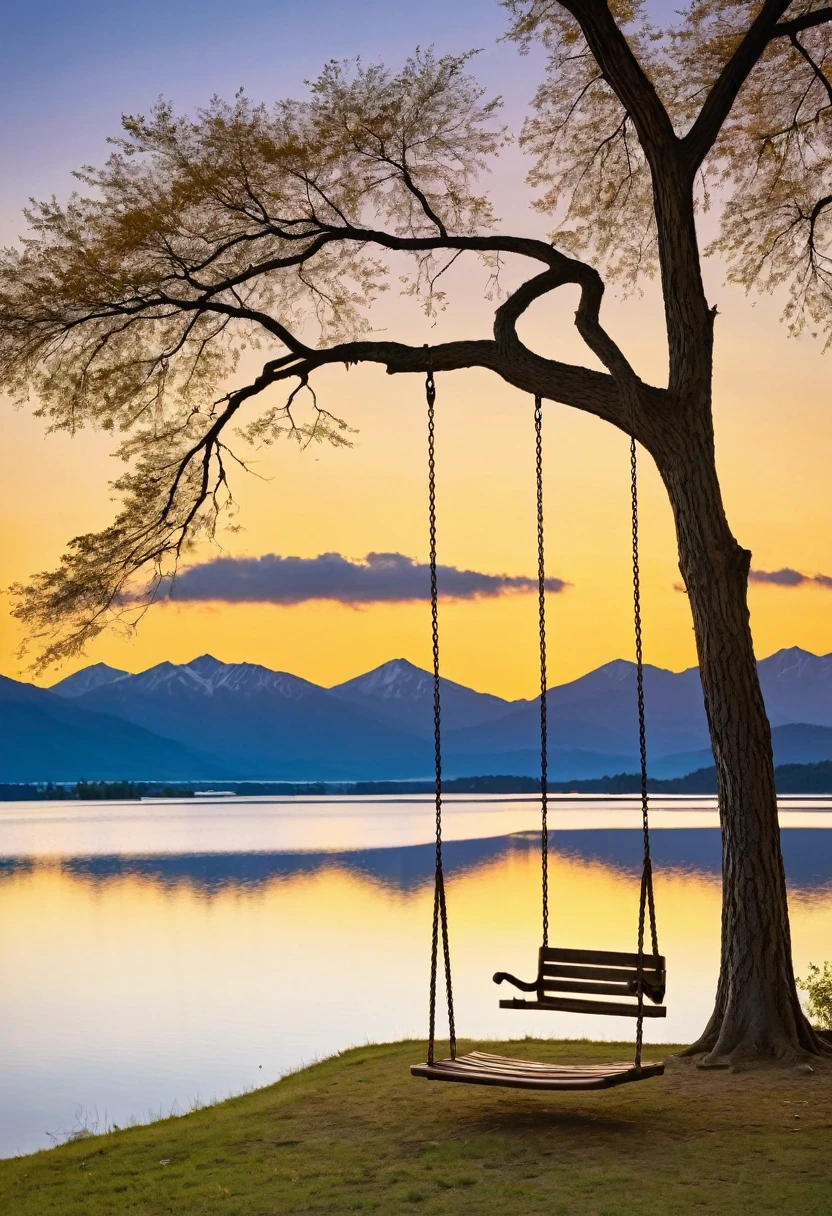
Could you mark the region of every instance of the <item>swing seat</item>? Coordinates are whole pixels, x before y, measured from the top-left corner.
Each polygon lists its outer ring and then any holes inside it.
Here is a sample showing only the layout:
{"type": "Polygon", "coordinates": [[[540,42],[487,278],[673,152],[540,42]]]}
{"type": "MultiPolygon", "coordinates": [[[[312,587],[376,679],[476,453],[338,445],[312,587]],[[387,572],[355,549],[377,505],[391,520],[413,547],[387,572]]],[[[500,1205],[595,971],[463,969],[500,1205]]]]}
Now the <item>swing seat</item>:
{"type": "Polygon", "coordinates": [[[641,1008],[643,1017],[660,1018],[667,1016],[663,1003],[666,987],[665,957],[648,953],[642,956],[641,980],[639,984],[638,954],[633,953],[540,947],[537,978],[530,982],[523,981],[506,972],[498,972],[492,977],[495,983],[507,982],[522,991],[536,994],[535,1001],[515,998],[499,1001],[500,1008],[511,1009],[543,1010],[605,1015],[639,1017],[639,987],[643,996],[641,1008]],[[617,1001],[584,999],[588,997],[619,997],[617,1001]],[[579,993],[582,997],[555,995],[579,993]]]}
{"type": "Polygon", "coordinates": [[[665,1072],[663,1063],[643,1062],[639,1068],[630,1063],[570,1066],[550,1064],[475,1051],[459,1057],[411,1066],[412,1075],[430,1080],[543,1091],[589,1090],[604,1089],[661,1075],[665,1072]]]}

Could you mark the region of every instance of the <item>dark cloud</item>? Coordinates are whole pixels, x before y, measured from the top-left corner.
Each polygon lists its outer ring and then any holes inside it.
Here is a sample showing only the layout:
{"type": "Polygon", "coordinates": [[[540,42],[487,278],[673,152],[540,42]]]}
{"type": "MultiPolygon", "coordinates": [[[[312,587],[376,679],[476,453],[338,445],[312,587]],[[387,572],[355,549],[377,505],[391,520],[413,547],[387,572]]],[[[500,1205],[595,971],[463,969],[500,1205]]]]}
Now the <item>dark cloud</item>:
{"type": "Polygon", "coordinates": [[[823,574],[809,575],[791,568],[783,568],[776,571],[750,570],[749,581],[789,588],[811,585],[832,589],[832,577],[823,574]]]}
{"type": "MultiPolygon", "coordinates": [[[[821,574],[809,575],[791,568],[784,568],[775,571],[753,570],[749,571],[749,582],[765,584],[786,588],[792,588],[804,586],[814,586],[832,590],[832,576],[821,574]]],[[[675,591],[687,594],[687,590],[684,584],[676,581],[673,585],[675,591]]]]}
{"type": "MultiPolygon", "coordinates": [[[[337,553],[327,553],[314,558],[285,557],[269,554],[255,558],[221,557],[183,570],[173,583],[162,587],[162,595],[176,602],[268,603],[290,605],[316,600],[326,600],[353,605],[427,600],[430,592],[429,566],[399,553],[371,553],[361,560],[351,560],[337,553]]],[[[438,583],[441,596],[446,599],[494,598],[507,594],[537,591],[537,579],[521,576],[492,575],[450,566],[439,566],[438,583]]],[[[551,592],[562,592],[567,585],[562,579],[549,578],[546,587],[551,592]]]]}

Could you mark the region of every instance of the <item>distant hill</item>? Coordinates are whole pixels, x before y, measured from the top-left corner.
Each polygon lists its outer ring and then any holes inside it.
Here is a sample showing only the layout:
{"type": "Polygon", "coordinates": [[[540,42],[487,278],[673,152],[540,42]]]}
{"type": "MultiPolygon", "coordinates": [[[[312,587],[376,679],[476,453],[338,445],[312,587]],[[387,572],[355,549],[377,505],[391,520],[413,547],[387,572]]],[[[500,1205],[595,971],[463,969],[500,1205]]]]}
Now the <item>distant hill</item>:
{"type": "MultiPolygon", "coordinates": [[[[778,794],[832,795],[832,760],[813,764],[778,765],[775,770],[776,787],[778,794]]],[[[550,788],[555,792],[564,792],[610,794],[634,794],[640,792],[640,778],[638,774],[623,773],[591,780],[552,783],[550,788]]],[[[669,780],[652,779],[647,783],[651,793],[704,795],[716,793],[716,770],[714,766],[697,770],[682,777],[669,780]]]]}
{"type": "MultiPolygon", "coordinates": [[[[555,746],[631,756],[638,755],[636,707],[636,670],[633,664],[617,659],[574,681],[550,689],[547,695],[549,736],[555,746]]],[[[708,744],[708,733],[697,670],[677,674],[649,666],[645,668],[645,690],[649,746],[654,756],[703,748],[708,744]]],[[[454,732],[448,736],[448,749],[456,754],[476,752],[490,754],[536,748],[539,729],[539,701],[533,701],[512,709],[505,715],[484,725],[454,732]]]]}
{"type": "MultiPolygon", "coordinates": [[[[540,748],[509,750],[493,749],[489,751],[467,753],[455,750],[455,738],[450,735],[443,753],[443,771],[451,778],[477,777],[483,774],[506,772],[531,778],[539,778],[541,763],[540,748]]],[[[635,754],[627,755],[578,748],[558,747],[550,744],[548,748],[548,772],[551,780],[566,780],[574,778],[588,778],[608,773],[636,771],[638,760],[635,754]]]]}
{"type": "Polygon", "coordinates": [[[0,676],[0,782],[75,781],[88,778],[117,780],[137,778],[150,774],[164,780],[188,780],[213,779],[241,774],[201,752],[119,719],[82,708],[46,690],[0,676]]]}
{"type": "Polygon", "coordinates": [[[778,792],[786,794],[832,794],[832,762],[825,761],[815,764],[797,764],[781,765],[774,770],[778,792]]]}
{"type": "MultiPolygon", "coordinates": [[[[633,663],[618,659],[568,683],[550,689],[547,695],[549,736],[552,747],[630,757],[637,756],[636,669],[633,663]]],[[[832,655],[818,656],[790,647],[758,663],[766,704],[772,720],[777,763],[803,763],[832,759],[831,737],[825,730],[832,725],[832,655]]],[[[648,665],[644,670],[648,749],[651,769],[656,775],[674,777],[711,764],[708,732],[698,668],[676,673],[648,665]]],[[[534,755],[539,732],[539,700],[513,706],[504,716],[474,727],[449,732],[446,741],[447,753],[456,760],[465,755],[490,756],[494,771],[527,773],[526,763],[510,768],[501,762],[505,753],[534,755]]],[[[606,767],[586,776],[633,769],[629,763],[616,769],[606,767]]]]}
{"type": "MultiPolygon", "coordinates": [[[[793,723],[772,728],[772,737],[775,765],[803,765],[832,759],[832,727],[815,725],[808,723],[793,723]]],[[[654,761],[649,768],[655,777],[676,777],[713,765],[713,757],[709,747],[698,751],[667,756],[654,761]]]]}
{"type": "MultiPolygon", "coordinates": [[[[55,701],[125,722],[211,759],[220,776],[292,781],[361,781],[429,778],[433,768],[433,692],[431,675],[401,657],[329,689],[287,673],[248,663],[224,664],[208,654],[185,664],[162,663],[135,675],[97,663],[58,682],[52,691],[55,701]]],[[[554,780],[592,780],[610,773],[635,771],[637,754],[635,664],[616,660],[547,692],[550,776],[554,780]]],[[[539,699],[513,702],[442,679],[443,767],[449,779],[504,773],[533,777],[539,769],[539,699]]],[[[819,656],[791,647],[759,662],[760,677],[773,727],[777,763],[813,763],[832,759],[832,655],[819,656]]],[[[699,674],[695,667],[678,673],[651,666],[644,668],[650,774],[660,779],[672,779],[712,764],[699,674]]],[[[160,772],[156,763],[143,770],[138,759],[129,772],[111,766],[103,745],[97,754],[108,767],[77,774],[93,779],[174,780],[180,771],[160,772]]]]}

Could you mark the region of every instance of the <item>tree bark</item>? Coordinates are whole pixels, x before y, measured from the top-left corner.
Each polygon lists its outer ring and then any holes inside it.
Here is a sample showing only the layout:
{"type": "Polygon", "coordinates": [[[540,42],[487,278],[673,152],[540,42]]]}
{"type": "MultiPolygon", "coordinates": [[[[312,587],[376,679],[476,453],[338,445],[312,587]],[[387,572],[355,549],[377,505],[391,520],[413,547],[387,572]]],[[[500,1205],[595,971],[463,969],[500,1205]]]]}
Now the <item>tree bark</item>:
{"type": "Polygon", "coordinates": [[[681,571],[691,606],[701,680],[716,769],[722,841],[722,911],[721,964],[714,1011],[702,1036],[685,1054],[706,1053],[703,1064],[713,1066],[743,1058],[770,1057],[795,1062],[809,1054],[829,1054],[830,1048],[813,1031],[800,1006],[794,978],[785,876],[781,851],[770,728],[759,684],[747,602],[747,581],[751,554],[736,542],[726,520],[715,464],[709,402],[678,411],[654,451],[674,512],[681,571]]]}

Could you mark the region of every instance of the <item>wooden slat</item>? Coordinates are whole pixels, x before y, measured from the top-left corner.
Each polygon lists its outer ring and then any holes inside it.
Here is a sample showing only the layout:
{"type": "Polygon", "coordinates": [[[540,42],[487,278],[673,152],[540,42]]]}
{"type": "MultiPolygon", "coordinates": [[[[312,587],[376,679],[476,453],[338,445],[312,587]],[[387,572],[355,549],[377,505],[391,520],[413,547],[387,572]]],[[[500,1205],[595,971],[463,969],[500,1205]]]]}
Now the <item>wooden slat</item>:
{"type": "MultiPolygon", "coordinates": [[[[555,1063],[545,1063],[538,1061],[523,1059],[522,1063],[525,1069],[546,1073],[567,1071],[570,1075],[579,1073],[584,1074],[606,1073],[612,1071],[625,1071],[633,1066],[631,1061],[623,1062],[592,1064],[566,1065],[555,1063]]],[[[509,1058],[484,1052],[474,1051],[463,1057],[466,1061],[473,1061],[480,1062],[488,1068],[512,1068],[518,1062],[513,1058],[509,1058]]]]}
{"type": "MultiPolygon", "coordinates": [[[[636,980],[638,973],[636,968],[617,968],[569,965],[544,962],[542,969],[543,978],[553,976],[574,979],[585,979],[597,981],[624,982],[631,979],[636,980]]],[[[657,984],[664,981],[666,974],[662,971],[645,967],[643,974],[648,983],[657,984]]]]}
{"type": "MultiPolygon", "coordinates": [[[[555,1062],[544,1062],[522,1058],[522,1063],[529,1068],[549,1070],[574,1069],[582,1071],[606,1071],[610,1069],[625,1069],[632,1066],[630,1062],[616,1061],[612,1063],[587,1063],[576,1065],[566,1065],[555,1062]]],[[[498,1061],[512,1063],[516,1063],[516,1058],[502,1056],[475,1050],[460,1058],[471,1059],[482,1059],[488,1061],[498,1061]]]]}
{"type": "MultiPolygon", "coordinates": [[[[552,947],[541,947],[540,956],[543,964],[551,962],[584,964],[604,966],[638,968],[638,953],[631,953],[587,950],[564,949],[552,947]]],[[[644,954],[643,963],[645,969],[665,971],[665,957],[660,955],[644,954]]]]}
{"type": "MultiPolygon", "coordinates": [[[[605,1075],[616,1072],[625,1072],[633,1067],[632,1062],[621,1064],[582,1067],[578,1066],[543,1064],[531,1061],[522,1061],[524,1070],[535,1075],[544,1076],[552,1075],[587,1076],[605,1075]]],[[[482,1056],[477,1052],[464,1057],[465,1066],[488,1072],[517,1072],[517,1061],[509,1058],[489,1056],[482,1056]]]]}
{"type": "MultiPolygon", "coordinates": [[[[587,1074],[599,1072],[607,1072],[611,1070],[625,1070],[633,1065],[629,1063],[622,1063],[598,1065],[566,1065],[523,1060],[523,1068],[542,1073],[559,1073],[565,1070],[571,1074],[587,1074]]],[[[466,1063],[487,1070],[505,1069],[514,1070],[517,1064],[516,1059],[473,1052],[464,1057],[466,1063]]]]}
{"type": "MultiPolygon", "coordinates": [[[[574,998],[562,998],[554,997],[543,1001],[528,1001],[519,999],[501,1000],[498,1007],[507,1009],[548,1010],[605,1015],[638,1017],[638,1005],[635,1001],[631,1004],[585,1000],[574,998]]],[[[643,1015],[647,1018],[662,1018],[667,1015],[664,1007],[645,1002],[643,1008],[643,1015]]]]}
{"type": "MultiPolygon", "coordinates": [[[[626,1072],[632,1067],[632,1063],[626,1067],[619,1069],[597,1069],[589,1070],[565,1068],[559,1069],[526,1069],[527,1075],[540,1077],[559,1076],[565,1075],[576,1078],[603,1076],[611,1075],[617,1072],[626,1072]]],[[[496,1073],[512,1073],[516,1071],[509,1065],[502,1065],[484,1062],[478,1065],[472,1064],[471,1067],[482,1071],[496,1073]]]]}
{"type": "Polygon", "coordinates": [[[613,984],[609,983],[593,983],[585,981],[572,981],[555,978],[544,978],[541,986],[544,993],[555,992],[563,992],[584,993],[588,995],[628,997],[635,995],[631,987],[626,983],[613,984]]]}
{"type": "MultiPolygon", "coordinates": [[[[615,1070],[601,1070],[590,1072],[566,1069],[535,1070],[523,1069],[523,1075],[531,1079],[537,1079],[541,1081],[567,1079],[573,1081],[591,1081],[601,1077],[613,1076],[629,1071],[632,1065],[627,1068],[615,1070]]],[[[517,1070],[509,1065],[502,1066],[495,1064],[487,1064],[483,1062],[474,1062],[459,1066],[455,1063],[447,1065],[451,1069],[477,1074],[483,1074],[512,1078],[518,1075],[517,1070]]]]}
{"type": "Polygon", "coordinates": [[[663,1074],[664,1065],[660,1063],[644,1063],[639,1071],[630,1065],[615,1064],[597,1067],[543,1065],[538,1062],[491,1056],[486,1053],[473,1053],[453,1060],[446,1060],[411,1066],[411,1074],[433,1080],[545,1091],[601,1089],[646,1079],[663,1074]]]}

